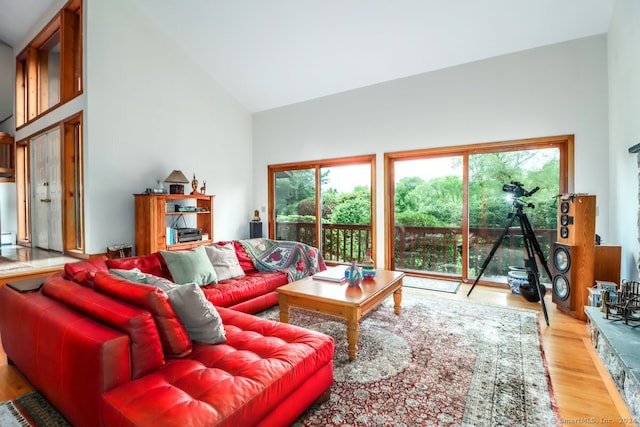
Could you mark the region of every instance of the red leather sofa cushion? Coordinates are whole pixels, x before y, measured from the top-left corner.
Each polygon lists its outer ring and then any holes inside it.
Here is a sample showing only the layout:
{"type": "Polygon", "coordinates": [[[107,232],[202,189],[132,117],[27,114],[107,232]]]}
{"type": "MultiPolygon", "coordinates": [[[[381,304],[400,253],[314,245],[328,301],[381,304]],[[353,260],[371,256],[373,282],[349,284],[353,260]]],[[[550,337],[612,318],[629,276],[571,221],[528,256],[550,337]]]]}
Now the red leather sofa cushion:
{"type": "Polygon", "coordinates": [[[106,264],[107,256],[101,256],[89,260],[65,264],[64,268],[65,278],[76,281],[76,282],[88,287],[93,287],[93,277],[97,271],[108,272],[108,268],[106,264]]]}
{"type": "Polygon", "coordinates": [[[181,357],[191,352],[191,341],[187,332],[172,306],[165,292],[158,288],[149,285],[131,282],[113,275],[99,272],[95,276],[95,289],[99,291],[142,308],[150,312],[155,320],[162,346],[166,355],[181,357]]]}
{"type": "Polygon", "coordinates": [[[166,276],[161,263],[160,257],[156,252],[148,255],[131,257],[116,259],[110,259],[106,261],[108,268],[113,269],[118,269],[131,270],[137,267],[141,272],[150,274],[161,277],[169,278],[171,276],[166,276]]]}
{"type": "Polygon", "coordinates": [[[105,295],[67,280],[58,274],[48,277],[42,289],[44,295],[61,302],[129,336],[131,343],[131,372],[132,378],[140,378],[154,371],[165,364],[165,360],[156,325],[153,318],[149,312],[141,308],[116,300],[105,295]]]}
{"type": "Polygon", "coordinates": [[[225,280],[214,285],[209,285],[202,287],[206,297],[210,301],[216,306],[227,307],[270,293],[280,286],[287,284],[287,277],[285,273],[275,272],[260,272],[254,270],[241,278],[225,280]]]}
{"type": "Polygon", "coordinates": [[[204,345],[196,343],[188,358],[169,360],[166,365],[154,373],[105,393],[103,411],[105,425],[168,425],[181,426],[188,421],[188,425],[219,426],[257,426],[277,408],[279,425],[289,425],[300,412],[298,407],[290,411],[287,405],[305,397],[296,395],[300,388],[314,400],[331,385],[334,344],[330,337],[295,326],[257,319],[253,316],[219,307],[228,340],[224,344],[204,345]]]}

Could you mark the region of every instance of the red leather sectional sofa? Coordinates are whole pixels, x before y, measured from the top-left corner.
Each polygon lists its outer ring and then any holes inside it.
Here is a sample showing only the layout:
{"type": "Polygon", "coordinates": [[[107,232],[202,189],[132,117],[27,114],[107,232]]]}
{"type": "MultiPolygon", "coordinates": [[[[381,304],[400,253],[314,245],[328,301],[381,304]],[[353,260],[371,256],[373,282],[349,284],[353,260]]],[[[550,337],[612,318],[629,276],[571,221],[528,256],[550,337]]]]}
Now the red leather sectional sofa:
{"type": "Polygon", "coordinates": [[[108,273],[108,268],[138,267],[143,272],[167,276],[157,255],[116,260],[101,259],[68,264],[63,272],[48,277],[39,292],[20,293],[6,286],[0,289],[0,332],[7,357],[52,404],[75,426],[286,426],[294,422],[314,401],[327,399],[333,379],[334,341],[328,336],[295,326],[261,319],[250,314],[278,303],[274,289],[288,281],[283,273],[268,273],[255,270],[241,247],[235,246],[246,277],[204,287],[206,297],[214,303],[224,326],[226,343],[204,344],[191,341],[163,292],[152,286],[132,283],[108,273]]]}

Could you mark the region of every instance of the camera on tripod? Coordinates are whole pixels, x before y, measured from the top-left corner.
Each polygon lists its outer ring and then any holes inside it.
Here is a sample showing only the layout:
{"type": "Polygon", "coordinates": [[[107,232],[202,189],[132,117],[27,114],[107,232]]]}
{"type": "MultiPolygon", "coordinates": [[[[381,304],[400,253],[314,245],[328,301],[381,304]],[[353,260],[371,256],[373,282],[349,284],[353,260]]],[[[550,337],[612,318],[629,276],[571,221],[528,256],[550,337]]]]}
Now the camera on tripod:
{"type": "Polygon", "coordinates": [[[517,181],[511,181],[511,184],[503,184],[503,191],[505,192],[512,193],[513,197],[516,198],[525,197],[529,197],[540,189],[540,187],[536,187],[530,191],[525,190],[523,184],[517,181]]]}
{"type": "Polygon", "coordinates": [[[547,326],[549,324],[549,320],[544,299],[546,288],[540,281],[539,273],[536,258],[540,260],[548,277],[551,278],[552,276],[541,248],[526,214],[523,210],[524,206],[531,208],[536,207],[531,203],[525,203],[519,199],[522,197],[529,197],[540,189],[538,186],[530,191],[526,191],[523,184],[517,181],[511,181],[511,184],[503,184],[503,191],[510,193],[510,197],[513,201],[513,210],[509,213],[507,223],[498,239],[494,244],[489,254],[482,264],[480,271],[467,295],[469,296],[487,267],[503,239],[508,234],[510,229],[517,217],[524,241],[525,258],[524,262],[527,275],[527,283],[520,285],[520,294],[526,299],[531,302],[536,302],[540,300],[547,326]]]}

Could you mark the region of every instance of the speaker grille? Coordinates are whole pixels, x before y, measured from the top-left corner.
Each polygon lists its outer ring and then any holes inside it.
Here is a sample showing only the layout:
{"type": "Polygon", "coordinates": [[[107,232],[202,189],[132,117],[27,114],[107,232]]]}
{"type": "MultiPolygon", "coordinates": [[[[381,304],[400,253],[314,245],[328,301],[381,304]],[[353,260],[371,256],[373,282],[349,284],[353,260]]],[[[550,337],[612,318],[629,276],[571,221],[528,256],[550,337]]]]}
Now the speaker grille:
{"type": "Polygon", "coordinates": [[[568,299],[570,295],[570,285],[566,277],[565,275],[559,274],[553,277],[553,295],[559,299],[559,300],[564,301],[568,299]]]}
{"type": "Polygon", "coordinates": [[[554,250],[553,259],[554,268],[560,273],[566,273],[569,269],[571,265],[571,257],[566,247],[562,246],[556,246],[554,250]]]}

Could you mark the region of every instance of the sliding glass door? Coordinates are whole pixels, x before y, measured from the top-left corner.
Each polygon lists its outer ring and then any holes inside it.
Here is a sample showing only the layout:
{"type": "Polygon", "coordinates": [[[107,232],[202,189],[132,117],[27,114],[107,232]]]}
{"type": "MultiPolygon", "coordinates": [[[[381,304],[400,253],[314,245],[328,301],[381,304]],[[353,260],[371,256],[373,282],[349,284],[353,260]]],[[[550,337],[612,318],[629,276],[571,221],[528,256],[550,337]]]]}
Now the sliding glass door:
{"type": "Polygon", "coordinates": [[[442,274],[462,275],[462,260],[461,256],[462,240],[463,190],[462,156],[446,156],[419,159],[399,160],[394,164],[394,267],[409,271],[415,271],[442,274]]]}
{"type": "Polygon", "coordinates": [[[373,192],[375,156],[360,156],[360,157],[336,159],[283,165],[273,165],[269,167],[270,191],[270,211],[269,236],[276,239],[302,242],[318,248],[327,262],[339,264],[349,263],[353,260],[361,261],[369,249],[375,258],[374,216],[372,208],[374,201],[373,192]]]}
{"type": "MultiPolygon", "coordinates": [[[[511,217],[519,203],[523,206],[522,211],[531,224],[543,254],[547,257],[556,235],[557,215],[556,196],[560,193],[559,170],[559,148],[543,148],[539,149],[474,154],[469,156],[469,245],[468,270],[470,279],[475,279],[479,273],[484,262],[488,262],[481,278],[506,284],[509,270],[515,267],[524,267],[524,242],[517,215],[510,227],[511,217]],[[495,245],[496,249],[489,261],[488,256],[495,245]],[[498,243],[499,238],[506,231],[506,236],[498,243]],[[536,187],[540,188],[529,196],[536,187]]],[[[540,273],[545,271],[539,263],[540,273]]],[[[542,280],[552,280],[543,275],[542,280]]]]}
{"type": "MultiPolygon", "coordinates": [[[[388,268],[429,276],[458,277],[467,282],[475,281],[486,260],[487,265],[481,277],[484,281],[506,284],[510,268],[524,266],[523,234],[518,219],[508,226],[515,207],[522,203],[524,214],[530,223],[540,247],[542,258],[548,263],[549,252],[556,235],[557,211],[557,194],[569,192],[572,169],[573,135],[545,138],[385,154],[386,185],[390,193],[385,195],[385,209],[389,213],[385,228],[387,252],[386,261],[388,268]],[[496,251],[490,256],[495,245],[496,251]],[[504,239],[499,239],[504,231],[504,239]]],[[[543,260],[538,259],[542,282],[549,280],[540,264],[543,260]]]]}
{"type": "Polygon", "coordinates": [[[275,173],[274,177],[275,185],[275,197],[274,201],[275,219],[275,238],[280,240],[297,241],[317,247],[316,232],[318,222],[316,212],[316,187],[315,168],[284,170],[275,173]]]}

